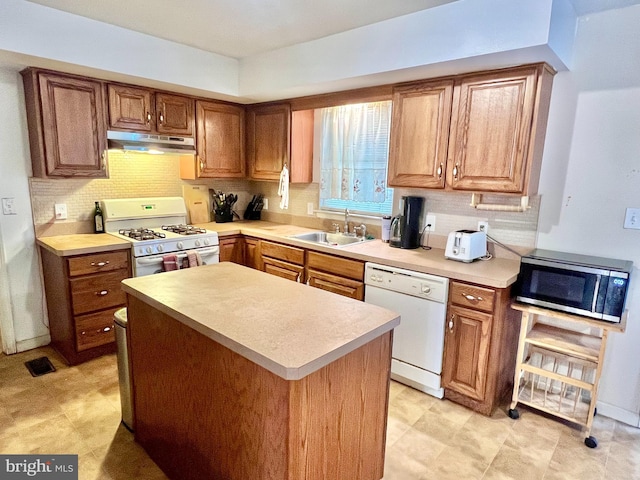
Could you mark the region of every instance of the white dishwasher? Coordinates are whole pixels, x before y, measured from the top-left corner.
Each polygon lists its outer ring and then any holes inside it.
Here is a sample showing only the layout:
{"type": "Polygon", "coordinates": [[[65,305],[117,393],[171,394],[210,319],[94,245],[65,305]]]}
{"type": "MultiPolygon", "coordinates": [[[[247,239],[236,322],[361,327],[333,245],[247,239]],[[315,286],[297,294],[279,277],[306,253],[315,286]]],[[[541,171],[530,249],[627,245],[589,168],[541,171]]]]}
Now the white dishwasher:
{"type": "Polygon", "coordinates": [[[443,397],[444,391],[441,385],[446,309],[449,282],[447,278],[371,263],[365,263],[365,302],[380,306],[399,313],[401,317],[400,325],[394,329],[392,354],[391,377],[400,382],[439,398],[443,397]]]}

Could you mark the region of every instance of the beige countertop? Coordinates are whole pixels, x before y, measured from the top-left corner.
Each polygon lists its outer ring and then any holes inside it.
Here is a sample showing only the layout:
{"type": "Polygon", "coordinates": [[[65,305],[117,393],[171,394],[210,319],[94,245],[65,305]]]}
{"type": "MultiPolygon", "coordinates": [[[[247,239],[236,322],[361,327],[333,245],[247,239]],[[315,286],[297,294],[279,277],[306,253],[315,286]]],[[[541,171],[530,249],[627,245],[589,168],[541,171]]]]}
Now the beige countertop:
{"type": "MultiPolygon", "coordinates": [[[[448,277],[448,278],[498,288],[504,288],[514,283],[519,272],[519,261],[497,258],[486,261],[476,261],[472,263],[465,263],[444,259],[444,249],[434,248],[430,250],[419,249],[411,250],[393,248],[379,240],[368,241],[338,248],[310,243],[288,237],[293,235],[317,230],[298,226],[261,221],[239,221],[224,223],[205,223],[198,226],[218,232],[220,237],[237,234],[247,235],[331,254],[364,261],[374,262],[415,271],[448,277]]],[[[60,256],[76,255],[111,250],[130,248],[131,244],[125,240],[106,234],[77,234],[37,238],[37,243],[60,256]]]]}
{"type": "Polygon", "coordinates": [[[330,363],[396,327],[400,321],[398,314],[385,309],[274,276],[229,262],[123,280],[123,289],[128,293],[279,376],[288,380],[298,380],[330,363]]]}
{"type": "Polygon", "coordinates": [[[284,243],[304,248],[308,248],[327,253],[370,262],[374,262],[414,271],[447,277],[451,279],[484,285],[496,288],[504,288],[514,283],[519,272],[520,262],[515,260],[496,258],[486,261],[477,260],[471,263],[466,263],[445,259],[443,249],[434,248],[430,250],[393,248],[379,239],[345,246],[339,248],[310,243],[287,237],[297,234],[316,230],[302,227],[259,221],[241,221],[225,223],[206,223],[199,226],[218,232],[221,238],[227,235],[241,234],[284,243]]]}
{"type": "Polygon", "coordinates": [[[67,256],[96,253],[113,250],[118,250],[131,249],[131,243],[127,241],[108,234],[73,234],[71,235],[62,235],[43,237],[39,237],[36,241],[38,245],[43,247],[55,254],[59,256],[67,256]]]}

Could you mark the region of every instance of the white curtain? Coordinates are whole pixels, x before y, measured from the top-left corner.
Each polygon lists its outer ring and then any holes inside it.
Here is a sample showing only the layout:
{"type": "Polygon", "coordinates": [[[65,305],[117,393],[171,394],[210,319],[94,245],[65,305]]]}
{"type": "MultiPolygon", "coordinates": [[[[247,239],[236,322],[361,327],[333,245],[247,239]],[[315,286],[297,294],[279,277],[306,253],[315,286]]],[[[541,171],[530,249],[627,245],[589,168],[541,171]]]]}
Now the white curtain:
{"type": "Polygon", "coordinates": [[[327,198],[356,201],[381,203],[385,201],[389,135],[392,101],[384,101],[361,104],[341,106],[322,109],[321,115],[322,123],[322,136],[320,148],[321,176],[320,191],[321,198],[327,198]]]}

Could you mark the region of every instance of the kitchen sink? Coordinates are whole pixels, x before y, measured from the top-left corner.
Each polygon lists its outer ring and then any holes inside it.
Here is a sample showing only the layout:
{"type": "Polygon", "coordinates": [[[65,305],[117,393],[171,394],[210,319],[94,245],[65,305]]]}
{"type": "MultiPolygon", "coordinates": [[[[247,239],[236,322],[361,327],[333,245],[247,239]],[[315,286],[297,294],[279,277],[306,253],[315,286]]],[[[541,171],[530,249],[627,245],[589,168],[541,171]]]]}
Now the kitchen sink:
{"type": "Polygon", "coordinates": [[[292,235],[288,238],[292,238],[303,241],[318,244],[336,247],[340,247],[363,242],[368,240],[360,237],[352,236],[339,233],[332,233],[319,231],[295,235],[292,235]]]}

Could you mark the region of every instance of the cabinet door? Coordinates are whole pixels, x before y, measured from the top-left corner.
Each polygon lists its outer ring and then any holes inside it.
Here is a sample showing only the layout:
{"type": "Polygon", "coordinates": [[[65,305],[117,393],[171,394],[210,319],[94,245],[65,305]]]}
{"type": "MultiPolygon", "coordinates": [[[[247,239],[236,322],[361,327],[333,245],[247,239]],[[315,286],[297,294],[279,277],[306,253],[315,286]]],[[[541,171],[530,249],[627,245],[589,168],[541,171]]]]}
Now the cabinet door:
{"type": "Polygon", "coordinates": [[[141,131],[142,132],[150,132],[154,130],[155,126],[155,113],[153,110],[153,92],[148,89],[122,85],[108,84],[109,110],[109,124],[111,128],[141,131]]]}
{"type": "Polygon", "coordinates": [[[360,300],[364,300],[364,284],[361,282],[323,272],[313,270],[309,270],[308,275],[307,284],[311,286],[354,299],[360,300]]]}
{"type": "Polygon", "coordinates": [[[248,112],[247,131],[247,151],[251,178],[258,180],[278,180],[284,164],[289,164],[291,111],[288,104],[273,105],[253,108],[248,112]]]}
{"type": "Polygon", "coordinates": [[[262,256],[263,271],[267,273],[298,282],[302,282],[303,279],[304,267],[268,257],[262,256]]]}
{"type": "Polygon", "coordinates": [[[388,180],[389,186],[429,188],[444,188],[453,89],[453,79],[398,88],[394,89],[392,122],[389,155],[388,180]]]}
{"type": "Polygon", "coordinates": [[[522,193],[526,190],[524,181],[536,95],[537,68],[528,67],[524,69],[518,69],[463,77],[456,86],[453,106],[447,178],[450,187],[457,190],[488,191],[510,193],[522,193]]]}
{"type": "Polygon", "coordinates": [[[449,306],[448,313],[448,322],[446,326],[444,359],[443,366],[443,387],[449,389],[478,400],[484,400],[487,380],[489,350],[492,315],[454,306],[449,306]]]}
{"type": "Polygon", "coordinates": [[[245,237],[244,240],[244,265],[251,268],[262,270],[261,261],[260,248],[260,242],[258,239],[245,237]]]}
{"type": "Polygon", "coordinates": [[[106,162],[106,108],[104,86],[102,82],[76,77],[47,73],[24,72],[25,89],[34,175],[41,177],[107,177],[106,162]]]}
{"type": "Polygon", "coordinates": [[[198,101],[196,105],[197,115],[197,150],[199,159],[197,176],[215,178],[241,178],[245,176],[245,153],[244,149],[245,139],[245,112],[243,107],[221,104],[213,102],[198,101]]]}
{"type": "Polygon", "coordinates": [[[242,265],[244,264],[244,242],[242,238],[238,236],[234,236],[236,237],[220,239],[219,243],[220,253],[220,262],[228,261],[242,265]]]}
{"type": "Polygon", "coordinates": [[[158,133],[186,136],[194,136],[194,100],[191,98],[175,95],[163,93],[155,93],[156,122],[156,129],[158,133]]]}

